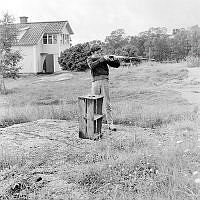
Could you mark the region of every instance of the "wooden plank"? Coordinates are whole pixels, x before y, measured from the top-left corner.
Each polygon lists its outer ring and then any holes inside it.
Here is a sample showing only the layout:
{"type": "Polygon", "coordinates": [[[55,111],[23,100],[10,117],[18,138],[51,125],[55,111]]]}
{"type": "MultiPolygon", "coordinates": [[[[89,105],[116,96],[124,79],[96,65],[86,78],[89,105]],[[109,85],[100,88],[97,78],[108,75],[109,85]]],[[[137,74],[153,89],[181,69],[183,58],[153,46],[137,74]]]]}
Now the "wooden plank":
{"type": "Polygon", "coordinates": [[[97,100],[94,100],[94,114],[97,114],[97,100]]]}
{"type": "Polygon", "coordinates": [[[97,120],[96,119],[97,123],[97,132],[96,130],[97,134],[98,135],[101,137],[102,122],[103,118],[102,111],[103,101],[103,97],[102,97],[98,99],[97,100],[97,115],[95,115],[97,120]]]}
{"type": "Polygon", "coordinates": [[[97,122],[98,121],[94,120],[94,136],[97,131],[97,122]]]}
{"type": "Polygon", "coordinates": [[[94,116],[94,120],[99,120],[97,119],[103,118],[104,115],[96,114],[94,116]]]}
{"type": "Polygon", "coordinates": [[[85,96],[81,96],[78,98],[83,99],[98,99],[104,97],[101,95],[87,95],[85,96]]]}
{"type": "Polygon", "coordinates": [[[97,114],[103,115],[102,114],[102,109],[103,101],[103,97],[98,99],[97,100],[97,114]]]}
{"type": "MultiPolygon", "coordinates": [[[[98,120],[97,119],[105,117],[105,115],[104,114],[100,115],[98,114],[94,114],[94,120],[98,120]]],[[[86,120],[88,120],[87,114],[84,118],[86,120]]]]}
{"type": "Polygon", "coordinates": [[[87,99],[87,137],[92,139],[94,135],[94,100],[91,99],[87,99]]]}
{"type": "Polygon", "coordinates": [[[104,118],[99,118],[97,121],[97,134],[101,134],[102,123],[102,119],[104,118]]]}
{"type": "Polygon", "coordinates": [[[86,113],[85,104],[85,100],[78,98],[78,102],[79,114],[78,121],[79,119],[79,137],[82,138],[86,138],[86,131],[87,133],[86,126],[86,120],[84,116],[86,115],[85,111],[86,113]]]}

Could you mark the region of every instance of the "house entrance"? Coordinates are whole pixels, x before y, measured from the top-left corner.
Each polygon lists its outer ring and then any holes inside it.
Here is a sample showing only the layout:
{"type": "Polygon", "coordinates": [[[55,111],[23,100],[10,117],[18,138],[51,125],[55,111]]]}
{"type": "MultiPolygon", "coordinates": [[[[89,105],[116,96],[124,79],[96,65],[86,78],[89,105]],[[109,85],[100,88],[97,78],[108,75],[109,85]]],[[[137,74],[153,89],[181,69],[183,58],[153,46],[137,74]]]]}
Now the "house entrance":
{"type": "Polygon", "coordinates": [[[45,59],[43,63],[43,71],[46,73],[54,73],[54,61],[53,54],[47,54],[45,59]]]}

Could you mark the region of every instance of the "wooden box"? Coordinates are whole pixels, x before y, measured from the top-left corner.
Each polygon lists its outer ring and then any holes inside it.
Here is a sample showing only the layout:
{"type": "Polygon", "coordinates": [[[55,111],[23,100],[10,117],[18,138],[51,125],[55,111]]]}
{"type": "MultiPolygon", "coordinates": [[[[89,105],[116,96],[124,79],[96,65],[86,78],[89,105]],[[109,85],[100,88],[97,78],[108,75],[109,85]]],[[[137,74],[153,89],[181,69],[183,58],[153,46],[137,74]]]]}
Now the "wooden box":
{"type": "Polygon", "coordinates": [[[79,117],[79,136],[80,138],[91,139],[96,139],[100,137],[101,137],[102,120],[103,118],[102,110],[103,100],[103,96],[97,95],[88,95],[86,96],[78,97],[79,117]]]}

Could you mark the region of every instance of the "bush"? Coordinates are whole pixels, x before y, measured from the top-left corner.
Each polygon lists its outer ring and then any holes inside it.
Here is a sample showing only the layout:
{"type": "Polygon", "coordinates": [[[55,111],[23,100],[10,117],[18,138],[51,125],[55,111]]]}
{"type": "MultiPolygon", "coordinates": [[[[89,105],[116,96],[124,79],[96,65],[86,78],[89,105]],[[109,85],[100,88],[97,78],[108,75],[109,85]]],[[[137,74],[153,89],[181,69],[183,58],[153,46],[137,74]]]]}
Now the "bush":
{"type": "Polygon", "coordinates": [[[89,67],[87,63],[87,58],[90,54],[90,50],[89,43],[86,43],[82,44],[78,44],[70,48],[65,50],[65,51],[61,53],[61,55],[58,59],[58,61],[60,65],[63,70],[76,71],[84,71],[89,68],[89,67]]]}
{"type": "Polygon", "coordinates": [[[188,56],[186,59],[186,60],[188,67],[192,67],[190,68],[195,67],[200,67],[200,57],[196,56],[188,56]]]}

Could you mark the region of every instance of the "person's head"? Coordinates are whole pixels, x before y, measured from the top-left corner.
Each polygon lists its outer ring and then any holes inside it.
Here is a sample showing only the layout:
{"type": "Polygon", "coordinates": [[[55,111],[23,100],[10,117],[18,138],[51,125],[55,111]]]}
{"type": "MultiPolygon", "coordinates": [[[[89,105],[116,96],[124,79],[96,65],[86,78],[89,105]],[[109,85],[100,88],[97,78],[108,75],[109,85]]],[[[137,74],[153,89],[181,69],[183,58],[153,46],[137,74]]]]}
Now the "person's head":
{"type": "Polygon", "coordinates": [[[97,55],[102,55],[102,49],[100,45],[96,44],[95,44],[91,46],[90,51],[92,55],[96,55],[99,56],[97,55]]]}

